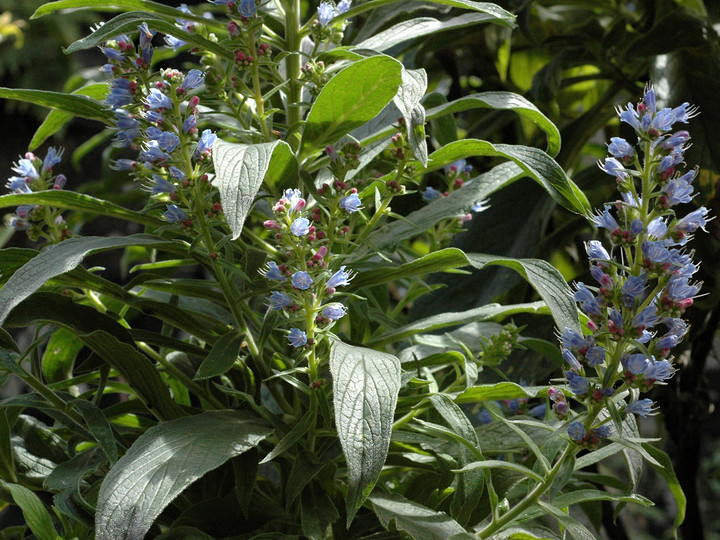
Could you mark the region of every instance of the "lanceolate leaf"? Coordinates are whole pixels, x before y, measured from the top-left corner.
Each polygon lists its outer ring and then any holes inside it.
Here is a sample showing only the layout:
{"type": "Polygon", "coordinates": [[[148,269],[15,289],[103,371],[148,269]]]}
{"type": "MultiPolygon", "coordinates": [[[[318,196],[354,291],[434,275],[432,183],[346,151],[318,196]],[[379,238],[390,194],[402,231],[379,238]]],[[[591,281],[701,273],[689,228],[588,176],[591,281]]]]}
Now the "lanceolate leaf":
{"type": "Polygon", "coordinates": [[[194,380],[200,380],[223,374],[231,368],[237,359],[243,340],[243,336],[234,331],[232,331],[218,338],[211,351],[203,361],[197,371],[194,380]]]}
{"type": "Polygon", "coordinates": [[[374,56],[354,63],[338,72],[324,87],[309,112],[303,135],[303,146],[307,152],[312,152],[336,141],[341,137],[375,117],[393,99],[402,83],[401,71],[403,66],[396,60],[387,56],[374,56]]]}
{"type": "Polygon", "coordinates": [[[395,529],[404,531],[416,540],[446,540],[455,535],[467,532],[462,526],[446,514],[432,510],[417,503],[399,496],[391,496],[380,494],[373,494],[369,498],[376,515],[384,527],[389,530],[395,529]]]}
{"type": "MultiPolygon", "coordinates": [[[[46,139],[54,134],[64,125],[74,117],[74,114],[61,110],[51,110],[48,114],[43,122],[36,131],[31,141],[28,146],[28,150],[34,150],[43,143],[46,139]]],[[[106,83],[96,83],[87,85],[72,92],[73,95],[80,95],[89,97],[96,100],[104,100],[108,86],[106,83]]]]}
{"type": "Polygon", "coordinates": [[[186,20],[190,20],[212,26],[224,28],[224,25],[220,22],[209,19],[190,13],[186,13],[174,8],[158,3],[147,0],[60,0],[47,3],[39,7],[31,17],[31,19],[40,17],[62,9],[78,8],[103,9],[112,11],[121,10],[129,11],[132,10],[159,14],[173,19],[177,18],[186,20]]]}
{"type": "Polygon", "coordinates": [[[9,194],[0,196],[0,208],[17,206],[26,204],[31,205],[45,205],[113,217],[147,225],[156,226],[164,224],[159,218],[126,209],[113,203],[71,191],[48,190],[31,193],[9,194]]]}
{"type": "Polygon", "coordinates": [[[559,131],[553,122],[549,119],[532,103],[520,95],[509,92],[485,92],[465,96],[451,102],[436,106],[426,111],[427,118],[431,120],[449,114],[477,108],[483,108],[507,110],[511,110],[532,121],[547,134],[548,142],[547,153],[551,156],[556,156],[560,150],[561,140],[559,131]]]}
{"type": "Polygon", "coordinates": [[[426,36],[439,32],[455,30],[478,24],[499,22],[504,25],[505,22],[488,14],[475,12],[465,14],[443,21],[430,17],[421,17],[401,22],[353,46],[358,49],[370,49],[378,51],[385,51],[399,44],[414,40],[421,39],[426,36]]]}
{"type": "Polygon", "coordinates": [[[21,485],[9,483],[0,480],[0,486],[4,489],[10,492],[15,502],[21,509],[26,523],[32,532],[38,540],[56,540],[58,537],[51,518],[44,505],[35,493],[29,489],[21,485]]]}
{"type": "Polygon", "coordinates": [[[226,219],[235,239],[240,236],[246,218],[254,202],[255,197],[264,180],[272,185],[285,178],[294,176],[297,172],[297,163],[289,145],[283,141],[278,141],[253,145],[234,143],[218,140],[213,147],[213,153],[216,176],[213,183],[218,187],[226,219]]]}
{"type": "Polygon", "coordinates": [[[592,209],[585,195],[566,174],[560,165],[544,152],[536,148],[519,145],[496,144],[476,139],[466,139],[451,143],[430,155],[427,171],[436,170],[459,159],[472,156],[493,156],[506,158],[514,162],[532,179],[541,185],[555,201],[571,211],[583,215],[590,215],[592,209]]]}
{"type": "Polygon", "coordinates": [[[102,104],[90,98],[79,95],[30,89],[15,89],[0,87],[0,98],[12,99],[32,103],[41,106],[68,112],[74,115],[101,121],[107,124],[111,123],[113,116],[110,110],[105,108],[102,104]]]}
{"type": "MultiPolygon", "coordinates": [[[[72,43],[66,50],[67,53],[93,48],[106,41],[119,35],[136,31],[139,24],[147,21],[149,28],[171,35],[200,48],[214,53],[222,57],[233,59],[234,57],[231,51],[209,40],[194,32],[190,33],[185,31],[163,18],[144,12],[131,12],[119,15],[88,36],[72,43]]],[[[188,19],[187,14],[180,12],[184,19],[188,19]]]]}
{"type": "Polygon", "coordinates": [[[407,129],[408,141],[415,157],[425,166],[427,166],[428,155],[427,144],[425,138],[425,109],[420,103],[427,89],[427,74],[424,69],[414,70],[403,69],[401,73],[402,83],[393,101],[402,113],[407,129]]]}
{"type": "Polygon", "coordinates": [[[87,255],[94,252],[122,247],[156,244],[161,240],[157,238],[143,235],[134,235],[125,237],[85,237],[71,238],[49,248],[28,262],[14,274],[0,290],[0,324],[2,324],[10,311],[24,299],[44,285],[49,279],[69,271],[78,266],[87,255]]]}
{"type": "Polygon", "coordinates": [[[400,362],[395,356],[374,350],[349,345],[335,339],[332,345],[330,355],[330,369],[332,375],[336,426],[347,464],[348,486],[346,505],[348,526],[377,481],[388,451],[394,413],[400,386],[400,362]]]}
{"type": "Polygon", "coordinates": [[[684,521],[686,510],[687,500],[674,470],[672,462],[666,453],[648,443],[642,443],[642,447],[659,465],[652,464],[657,473],[661,475],[665,480],[675,500],[677,507],[674,523],[673,532],[676,536],[678,528],[684,521]]]}
{"type": "Polygon", "coordinates": [[[161,423],[149,429],[139,437],[124,456],[117,462],[104,479],[99,492],[96,517],[96,540],[142,540],[156,518],[186,487],[209,471],[218,467],[228,460],[258,445],[272,431],[248,413],[236,411],[209,411],[201,414],[161,423]]]}

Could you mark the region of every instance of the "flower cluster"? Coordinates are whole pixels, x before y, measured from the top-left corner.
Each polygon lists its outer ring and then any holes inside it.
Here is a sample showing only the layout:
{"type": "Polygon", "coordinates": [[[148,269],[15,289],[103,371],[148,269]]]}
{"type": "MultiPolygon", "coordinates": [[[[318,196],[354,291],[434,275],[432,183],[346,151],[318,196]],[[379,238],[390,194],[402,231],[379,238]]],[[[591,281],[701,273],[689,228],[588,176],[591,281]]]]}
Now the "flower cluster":
{"type": "Polygon", "coordinates": [[[342,0],[336,4],[331,1],[323,0],[317,8],[317,18],[313,21],[312,28],[312,32],[315,43],[330,41],[328,42],[340,43],[343,36],[344,24],[336,24],[334,19],[348,11],[351,6],[352,0],[342,0]]]}
{"type": "MultiPolygon", "coordinates": [[[[53,174],[53,168],[61,162],[64,150],[50,146],[44,160],[29,152],[15,163],[12,169],[15,174],[9,178],[5,186],[14,193],[30,193],[49,189],[62,190],[67,180],[64,174],[53,174]]],[[[6,224],[11,228],[17,231],[26,231],[30,239],[37,240],[42,237],[53,243],[58,242],[70,236],[60,210],[38,205],[22,205],[16,208],[15,214],[6,216],[6,224]]]]}
{"type": "MultiPolygon", "coordinates": [[[[198,134],[199,105],[200,99],[197,94],[203,87],[205,75],[200,69],[191,69],[185,74],[172,68],[153,73],[149,69],[154,50],[151,43],[155,33],[145,22],[138,26],[139,44],[137,49],[127,35],[122,35],[107,43],[102,49],[109,61],[103,70],[113,76],[106,102],[115,113],[115,129],[114,146],[139,150],[138,159],[119,159],[112,164],[115,169],[131,171],[150,194],[171,201],[163,215],[168,222],[182,225],[186,230],[194,227],[187,211],[202,212],[211,218],[218,213],[217,202],[212,201],[208,177],[211,167],[209,159],[216,136],[210,129],[198,134]],[[192,201],[200,201],[204,206],[193,206],[192,201]]],[[[193,22],[177,21],[185,27],[195,27],[193,22]]],[[[169,45],[176,47],[182,45],[171,41],[169,45]]]]}
{"type": "Polygon", "coordinates": [[[326,329],[346,314],[345,305],[332,300],[338,288],[349,284],[354,274],[344,266],[334,270],[328,269],[328,259],[333,242],[347,233],[347,226],[341,225],[345,216],[358,211],[360,202],[356,190],[352,189],[347,196],[336,195],[326,216],[319,207],[308,209],[306,201],[298,189],[288,189],[273,207],[274,219],[267,220],[264,225],[273,235],[282,259],[280,264],[271,260],[261,272],[267,279],[273,282],[276,289],[271,294],[268,301],[271,310],[284,312],[290,323],[304,326],[304,330],[298,326],[293,326],[287,336],[289,344],[295,347],[313,346],[316,330],[326,329]]]}
{"type": "MultiPolygon", "coordinates": [[[[561,332],[562,355],[569,368],[565,373],[570,391],[587,409],[568,425],[568,436],[579,444],[593,449],[609,432],[604,408],[608,399],[622,406],[621,412],[643,416],[653,413],[652,402],[637,395],[672,377],[674,371],[670,351],[687,335],[688,327],[681,317],[700,291],[701,284],[691,281],[697,268],[685,246],[695,231],[707,224],[708,210],[702,206],[682,216],[677,205],[692,202],[692,183],[697,171],[683,172],[683,156],[691,136],[684,130],[672,131],[677,123],[686,123],[697,111],[686,103],[674,108],[657,109],[654,88],[648,87],[641,102],[618,111],[622,122],[629,124],[637,134],[637,144],[615,136],[608,147],[609,156],[598,164],[602,170],[615,178],[621,198],[612,205],[607,205],[591,219],[593,225],[608,231],[611,248],[609,252],[600,241],[589,241],[585,245],[595,286],[577,282],[574,297],[587,320],[587,332],[581,333],[568,328],[561,332]],[[624,404],[627,395],[631,403],[624,404]]],[[[563,394],[556,389],[551,397],[556,414],[562,419],[570,413],[563,394]]]]}

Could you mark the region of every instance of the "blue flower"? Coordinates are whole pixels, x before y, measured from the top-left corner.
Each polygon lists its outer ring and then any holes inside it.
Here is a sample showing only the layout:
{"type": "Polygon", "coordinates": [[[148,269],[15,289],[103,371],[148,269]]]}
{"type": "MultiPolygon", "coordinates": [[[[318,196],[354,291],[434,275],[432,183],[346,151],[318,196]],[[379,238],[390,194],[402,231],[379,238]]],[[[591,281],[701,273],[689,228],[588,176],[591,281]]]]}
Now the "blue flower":
{"type": "Polygon", "coordinates": [[[671,259],[671,255],[666,246],[664,241],[650,241],[644,240],[641,247],[643,256],[651,262],[657,264],[664,264],[669,263],[671,259]]]}
{"type": "Polygon", "coordinates": [[[561,342],[564,347],[577,350],[591,346],[593,341],[588,340],[580,333],[570,328],[566,327],[559,337],[561,342]]]}
{"type": "Polygon", "coordinates": [[[166,220],[172,223],[183,223],[188,221],[188,215],[175,204],[167,205],[167,211],[163,214],[166,220]]]}
{"type": "Polygon", "coordinates": [[[585,355],[586,359],[591,366],[596,366],[602,364],[605,360],[606,354],[605,350],[601,347],[597,346],[592,346],[594,347],[589,348],[585,355]]]}
{"type": "Polygon", "coordinates": [[[306,290],[310,288],[313,284],[313,280],[311,276],[307,272],[303,271],[296,271],[292,276],[292,283],[295,288],[302,290],[306,290]]]}
{"type": "Polygon", "coordinates": [[[133,103],[133,85],[128,79],[118,78],[111,81],[110,90],[106,98],[106,102],[108,106],[114,109],[122,107],[133,103]]]}
{"type": "Polygon", "coordinates": [[[39,174],[32,160],[27,158],[21,158],[13,165],[12,170],[25,179],[35,180],[39,178],[39,174]]]}
{"type": "Polygon", "coordinates": [[[441,196],[441,192],[431,186],[427,186],[422,194],[422,198],[427,202],[429,202],[438,198],[441,196]]]}
{"type": "Polygon", "coordinates": [[[16,216],[12,216],[7,222],[10,227],[16,231],[21,231],[30,229],[30,223],[24,219],[16,216]]]}
{"type": "Polygon", "coordinates": [[[165,179],[156,174],[153,174],[154,185],[148,186],[149,190],[152,194],[159,194],[164,193],[173,194],[176,190],[176,186],[169,182],[165,179]]]}
{"type": "Polygon", "coordinates": [[[561,352],[563,359],[570,365],[571,369],[579,371],[582,367],[580,363],[572,353],[569,349],[563,348],[561,352]]]}
{"type": "Polygon", "coordinates": [[[164,152],[159,146],[157,141],[150,140],[146,144],[145,149],[140,153],[139,157],[141,161],[148,161],[152,163],[165,161],[170,159],[170,155],[164,152]]]}
{"type": "Polygon", "coordinates": [[[600,241],[592,240],[585,243],[586,252],[589,258],[594,261],[597,260],[606,261],[610,260],[610,255],[605,249],[600,241]]]}
{"type": "Polygon", "coordinates": [[[337,5],[337,10],[339,14],[343,14],[347,12],[350,9],[352,0],[341,0],[337,5]]]}
{"type": "Polygon", "coordinates": [[[671,378],[675,371],[669,361],[665,360],[661,360],[653,363],[642,373],[646,380],[648,379],[661,382],[671,378]]]}
{"type": "Polygon", "coordinates": [[[241,16],[245,18],[250,18],[254,16],[257,10],[257,6],[254,0],[241,0],[238,9],[241,16]]]}
{"type": "Polygon", "coordinates": [[[340,200],[339,204],[340,208],[341,208],[349,213],[353,213],[357,211],[362,208],[360,199],[356,192],[351,194],[352,195],[347,196],[340,200]]]}
{"type": "Polygon", "coordinates": [[[629,276],[623,285],[622,290],[623,302],[627,307],[631,307],[634,301],[638,299],[644,292],[647,286],[647,280],[645,274],[642,274],[638,276],[629,276]]]}
{"type": "Polygon", "coordinates": [[[639,116],[632,103],[628,103],[626,110],[618,109],[619,116],[621,121],[626,123],[630,125],[633,129],[637,131],[640,126],[639,116]]]}
{"type": "Polygon", "coordinates": [[[610,213],[610,206],[606,205],[604,208],[603,212],[593,217],[590,221],[598,227],[600,228],[604,228],[612,232],[620,229],[618,223],[610,213]]]}
{"type": "Polygon", "coordinates": [[[182,125],[182,129],[184,133],[189,133],[196,128],[197,124],[197,116],[191,113],[184,121],[182,125]]]}
{"type": "Polygon", "coordinates": [[[567,432],[570,438],[576,441],[579,441],[583,440],[586,434],[586,430],[584,426],[581,422],[571,422],[567,428],[567,432]]]}
{"type": "Polygon", "coordinates": [[[603,309],[599,299],[592,294],[582,282],[578,282],[576,286],[577,289],[573,297],[576,302],[578,302],[582,310],[587,314],[593,316],[603,316],[603,309]]]}
{"type": "Polygon", "coordinates": [[[587,393],[589,389],[589,385],[588,380],[576,373],[572,371],[566,371],[565,375],[568,381],[568,384],[572,392],[577,395],[582,395],[587,393]]]}
{"type": "Polygon", "coordinates": [[[490,206],[489,202],[486,198],[485,200],[478,201],[474,203],[471,207],[471,211],[475,213],[478,213],[487,210],[490,206]]]}
{"type": "Polygon", "coordinates": [[[282,293],[278,291],[273,291],[270,296],[269,301],[271,309],[276,310],[281,310],[286,307],[293,305],[293,300],[286,294],[282,293]]]}
{"type": "Polygon", "coordinates": [[[114,141],[115,146],[122,147],[130,146],[134,140],[138,138],[140,134],[140,124],[138,120],[119,110],[115,112],[116,122],[116,130],[114,141]]]}
{"type": "Polygon", "coordinates": [[[614,176],[618,179],[624,179],[627,177],[627,173],[623,169],[623,165],[617,159],[613,158],[605,158],[604,162],[597,163],[601,169],[608,174],[614,176]]]}
{"type": "Polygon", "coordinates": [[[634,375],[638,375],[642,373],[650,367],[651,363],[647,356],[643,354],[638,353],[636,354],[626,354],[621,357],[621,362],[624,369],[634,375]]]}
{"type": "Polygon", "coordinates": [[[289,332],[287,338],[290,345],[294,347],[304,347],[307,343],[307,334],[303,331],[298,328],[292,328],[289,332]]]}
{"type": "Polygon", "coordinates": [[[663,351],[674,348],[683,338],[674,334],[666,334],[655,342],[655,348],[660,351],[663,351]]]}
{"type": "Polygon", "coordinates": [[[604,424],[593,428],[593,433],[596,437],[601,438],[606,438],[611,435],[612,429],[609,424],[604,424]]]}
{"type": "Polygon", "coordinates": [[[145,100],[145,104],[151,109],[171,109],[173,105],[172,99],[165,94],[160,90],[156,88],[151,88],[150,93],[145,100]]]}
{"type": "Polygon", "coordinates": [[[641,400],[635,401],[629,404],[625,408],[625,412],[637,415],[643,417],[654,414],[653,404],[652,400],[648,399],[643,399],[641,400]]]}
{"type": "Polygon", "coordinates": [[[122,52],[116,49],[108,47],[99,47],[103,53],[109,60],[117,62],[121,62],[124,58],[122,52]]]}
{"type": "Polygon", "coordinates": [[[608,147],[609,152],[616,158],[623,159],[632,159],[634,155],[634,150],[632,146],[624,139],[619,137],[611,137],[611,143],[608,147]]]}
{"type": "Polygon", "coordinates": [[[324,27],[339,13],[331,4],[326,2],[322,2],[317,9],[318,15],[318,19],[322,27],[324,27]]]}
{"type": "Polygon", "coordinates": [[[337,303],[331,303],[324,308],[321,313],[322,317],[333,320],[337,320],[343,317],[347,312],[347,308],[343,304],[337,303]]]}
{"type": "Polygon", "coordinates": [[[350,271],[345,271],[346,266],[341,266],[339,270],[333,274],[327,282],[325,287],[334,289],[340,286],[348,285],[353,277],[355,275],[350,271]]]}
{"type": "Polygon", "coordinates": [[[700,290],[700,285],[690,285],[688,278],[683,276],[673,275],[669,280],[665,290],[665,295],[674,302],[680,302],[686,299],[695,297],[700,290]]]}
{"type": "Polygon", "coordinates": [[[286,280],[286,276],[282,273],[277,264],[273,261],[268,263],[266,268],[264,272],[264,276],[268,279],[282,282],[286,280]]]}
{"type": "Polygon", "coordinates": [[[661,321],[657,311],[657,308],[653,303],[639,313],[635,315],[632,321],[633,327],[644,329],[653,327],[661,321]]]}
{"type": "Polygon", "coordinates": [[[292,234],[298,237],[304,236],[308,234],[309,230],[309,220],[302,217],[300,217],[294,220],[290,228],[292,234]]]}
{"type": "Polygon", "coordinates": [[[203,131],[194,153],[194,158],[197,159],[206,154],[211,150],[214,143],[217,137],[211,130],[208,129],[203,131]]]}
{"type": "Polygon", "coordinates": [[[180,86],[187,91],[195,89],[202,85],[204,81],[204,74],[201,70],[197,69],[191,69],[188,73],[184,78],[180,86]]]}
{"type": "Polygon", "coordinates": [[[158,140],[158,144],[160,148],[169,152],[174,151],[176,147],[180,144],[180,140],[178,136],[174,133],[165,131],[159,136],[158,140]]]}
{"type": "Polygon", "coordinates": [[[707,223],[708,210],[704,207],[701,207],[696,210],[679,219],[673,226],[673,231],[679,231],[686,234],[695,232],[699,228],[705,230],[704,228],[707,223]]]}
{"type": "Polygon", "coordinates": [[[165,35],[164,38],[165,43],[175,51],[177,51],[183,46],[187,45],[187,42],[173,36],[169,35],[165,35]]]}
{"type": "Polygon", "coordinates": [[[139,44],[141,49],[146,49],[150,48],[152,39],[156,33],[156,31],[149,29],[147,22],[144,22],[137,27],[140,32],[139,37],[139,44]]]}

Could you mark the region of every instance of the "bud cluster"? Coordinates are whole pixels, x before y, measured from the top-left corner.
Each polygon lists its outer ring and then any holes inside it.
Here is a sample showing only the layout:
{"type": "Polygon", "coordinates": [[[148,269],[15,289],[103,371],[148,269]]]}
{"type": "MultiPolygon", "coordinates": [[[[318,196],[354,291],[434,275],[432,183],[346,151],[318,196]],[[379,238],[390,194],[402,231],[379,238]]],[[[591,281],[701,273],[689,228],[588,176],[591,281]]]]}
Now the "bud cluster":
{"type": "Polygon", "coordinates": [[[676,122],[686,123],[697,111],[686,103],[674,108],[657,109],[654,88],[648,87],[641,103],[618,111],[621,121],[630,125],[638,136],[636,145],[614,136],[608,146],[609,156],[598,165],[616,180],[621,199],[606,206],[590,220],[595,226],[608,231],[611,250],[607,250],[600,241],[589,241],[585,245],[590,264],[590,272],[597,285],[576,284],[574,298],[587,319],[587,330],[582,333],[566,328],[560,334],[562,356],[569,367],[565,373],[569,393],[587,409],[575,417],[568,409],[563,395],[556,388],[551,398],[556,415],[562,419],[573,416],[567,430],[571,440],[586,448],[595,448],[600,439],[610,434],[609,415],[605,408],[610,401],[622,414],[652,415],[652,401],[638,398],[639,394],[670,378],[674,371],[670,351],[683,340],[689,328],[681,316],[700,291],[701,284],[691,281],[697,268],[685,246],[695,231],[706,226],[708,211],[702,206],[682,216],[677,205],[691,202],[695,170],[683,173],[683,155],[691,138],[686,130],[671,131],[676,122]]]}

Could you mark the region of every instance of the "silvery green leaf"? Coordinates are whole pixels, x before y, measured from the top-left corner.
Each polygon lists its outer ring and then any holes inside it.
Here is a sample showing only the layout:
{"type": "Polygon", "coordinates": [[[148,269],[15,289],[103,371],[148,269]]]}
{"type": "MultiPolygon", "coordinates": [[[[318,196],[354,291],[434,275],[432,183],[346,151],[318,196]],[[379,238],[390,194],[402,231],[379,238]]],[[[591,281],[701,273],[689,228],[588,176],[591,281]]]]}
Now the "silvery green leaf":
{"type": "Polygon", "coordinates": [[[423,166],[427,166],[428,154],[427,145],[425,137],[425,110],[421,103],[427,89],[427,74],[424,69],[412,70],[403,69],[401,73],[402,83],[395,98],[394,102],[403,115],[407,129],[408,141],[415,157],[423,166]]]}
{"type": "Polygon", "coordinates": [[[462,526],[445,513],[432,510],[413,501],[397,496],[390,496],[382,494],[373,494],[369,498],[376,515],[384,527],[389,530],[394,529],[404,531],[416,540],[446,540],[455,535],[462,534],[467,532],[462,526]]]}

